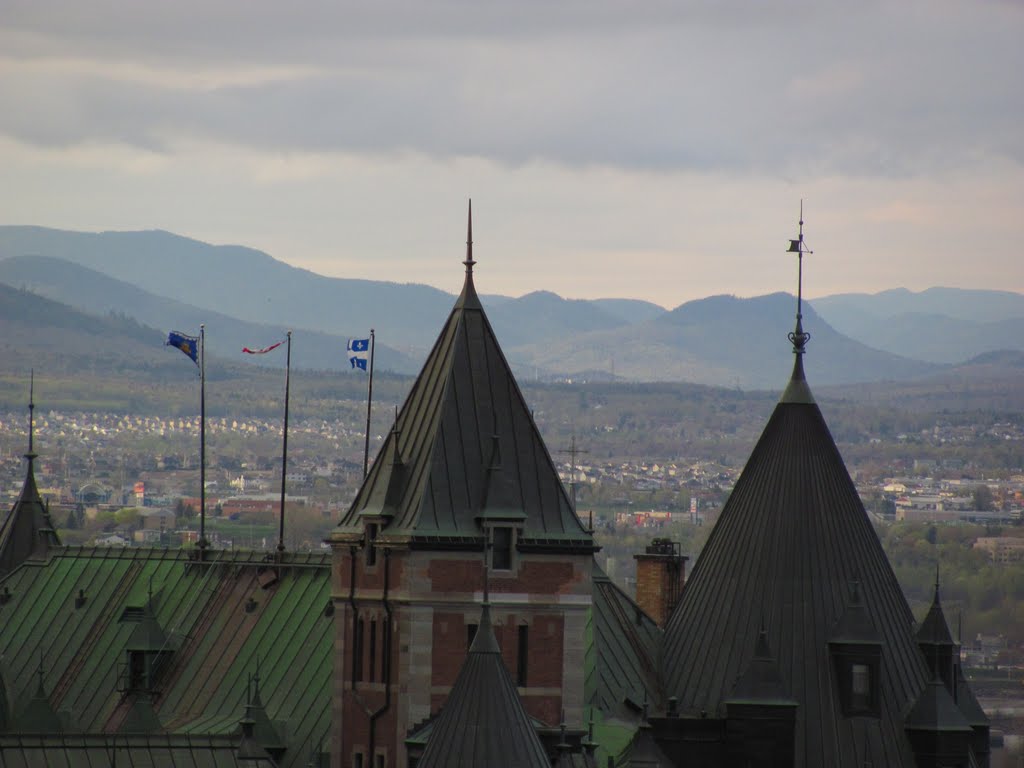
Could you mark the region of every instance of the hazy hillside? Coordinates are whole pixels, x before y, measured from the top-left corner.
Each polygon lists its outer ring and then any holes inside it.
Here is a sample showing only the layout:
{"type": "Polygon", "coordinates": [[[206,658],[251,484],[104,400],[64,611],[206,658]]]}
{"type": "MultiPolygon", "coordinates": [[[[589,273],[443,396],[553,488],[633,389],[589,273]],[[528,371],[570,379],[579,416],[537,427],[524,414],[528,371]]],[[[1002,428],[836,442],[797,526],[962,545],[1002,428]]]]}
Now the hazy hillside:
{"type": "MultiPolygon", "coordinates": [[[[242,354],[241,348],[266,346],[283,338],[286,329],[281,326],[248,322],[150,293],[135,286],[63,259],[39,256],[11,257],[0,262],[0,281],[17,288],[22,288],[94,315],[104,316],[112,313],[133,318],[141,324],[166,331],[174,329],[196,334],[201,323],[207,324],[207,354],[275,367],[284,367],[285,357],[282,353],[255,357],[242,354]]],[[[347,338],[295,328],[293,332],[292,365],[297,368],[341,370],[349,367],[345,350],[347,338]]],[[[415,360],[384,345],[378,345],[375,360],[380,369],[410,374],[417,372],[421,361],[415,360]]]]}
{"type": "MultiPolygon", "coordinates": [[[[307,328],[347,337],[366,334],[374,326],[381,341],[403,351],[416,350],[425,354],[455,297],[428,286],[323,277],[291,266],[255,249],[238,246],[214,246],[162,231],[83,233],[19,226],[0,226],[0,259],[26,255],[42,255],[66,259],[160,295],[201,308],[214,308],[222,314],[251,322],[307,328]]],[[[461,282],[461,266],[453,257],[452,284],[461,282]]]]}
{"type": "MultiPolygon", "coordinates": [[[[295,349],[296,365],[329,368],[344,364],[344,356],[336,353],[346,337],[377,329],[380,366],[411,373],[417,371],[456,299],[454,295],[427,286],[325,277],[287,265],[257,250],[236,246],[213,246],[164,232],[76,233],[34,227],[0,226],[0,278],[101,315],[116,310],[159,328],[189,328],[207,322],[211,350],[235,355],[234,349],[275,339],[284,328],[305,329],[295,349]]],[[[746,299],[721,296],[690,302],[669,312],[651,303],[631,299],[569,300],[543,290],[515,298],[485,293],[482,300],[516,375],[532,378],[572,377],[593,380],[686,381],[744,387],[774,387],[787,376],[791,361],[785,336],[793,327],[794,299],[782,294],[746,299]]],[[[823,384],[914,378],[936,370],[935,363],[956,363],[995,349],[1024,349],[1024,296],[1015,293],[934,288],[916,294],[901,288],[873,295],[847,294],[821,298],[806,306],[806,326],[813,336],[807,363],[813,381],[823,384]]],[[[462,271],[453,256],[452,288],[461,287],[462,271]]]]}
{"type": "Polygon", "coordinates": [[[812,299],[815,308],[832,322],[837,329],[849,319],[865,315],[877,317],[889,317],[901,314],[920,314],[943,315],[954,318],[979,322],[989,322],[1024,317],[1024,294],[1007,291],[933,287],[922,291],[914,292],[904,288],[892,289],[873,294],[859,293],[838,294],[812,299]]]}
{"type": "Polygon", "coordinates": [[[525,344],[542,344],[553,337],[563,337],[591,331],[622,327],[628,323],[620,316],[608,311],[589,301],[567,300],[547,291],[537,291],[512,300],[502,302],[496,306],[486,305],[485,309],[502,345],[512,347],[525,344]]]}
{"type": "Polygon", "coordinates": [[[933,288],[916,293],[901,288],[874,294],[842,294],[815,299],[810,303],[840,332],[879,349],[937,363],[954,363],[966,360],[983,351],[1002,349],[1024,350],[1024,295],[1005,291],[933,288]]]}
{"type": "MultiPolygon", "coordinates": [[[[512,353],[524,362],[531,353],[533,363],[545,369],[558,365],[569,372],[596,369],[612,371],[621,378],[640,381],[675,380],[749,388],[775,388],[785,381],[792,367],[791,345],[785,336],[793,329],[796,300],[788,294],[779,293],[750,299],[720,296],[689,302],[664,315],[636,326],[595,333],[569,340],[554,340],[546,349],[540,350],[519,346],[512,353]]],[[[809,307],[805,307],[804,328],[813,335],[808,352],[807,371],[813,385],[919,377],[937,370],[936,366],[881,352],[839,334],[827,324],[809,307]]]]}

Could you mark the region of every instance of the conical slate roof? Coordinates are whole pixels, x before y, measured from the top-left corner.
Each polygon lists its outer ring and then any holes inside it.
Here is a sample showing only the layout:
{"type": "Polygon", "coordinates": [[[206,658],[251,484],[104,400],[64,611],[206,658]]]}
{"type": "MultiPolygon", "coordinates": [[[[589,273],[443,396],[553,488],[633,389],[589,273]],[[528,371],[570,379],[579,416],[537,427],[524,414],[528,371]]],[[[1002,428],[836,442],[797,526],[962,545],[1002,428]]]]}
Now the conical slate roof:
{"type": "Polygon", "coordinates": [[[353,504],[339,525],[336,536],[361,532],[367,515],[385,520],[383,536],[449,544],[464,540],[467,546],[479,547],[480,519],[504,520],[522,527],[518,540],[520,549],[535,547],[550,550],[593,550],[593,539],[575,514],[554,465],[482,307],[473,283],[471,220],[464,287],[353,504]]]}
{"type": "Polygon", "coordinates": [[[906,726],[908,730],[939,732],[971,732],[971,726],[964,714],[958,707],[940,679],[936,678],[929,682],[912,706],[906,717],[906,726]]]}
{"type": "Polygon", "coordinates": [[[956,703],[958,708],[972,727],[986,727],[990,725],[990,721],[979,703],[963,673],[962,667],[958,664],[956,668],[956,703]]]}
{"type": "Polygon", "coordinates": [[[726,702],[738,704],[768,704],[778,706],[796,706],[796,702],[792,699],[778,670],[778,666],[767,641],[767,629],[762,627],[759,633],[754,655],[747,669],[739,678],[726,702]]]}
{"type": "MultiPolygon", "coordinates": [[[[806,337],[799,325],[794,338],[796,357],[792,378],[750,457],[692,573],[667,628],[662,662],[667,694],[676,696],[683,713],[723,714],[723,702],[756,653],[759,619],[764,616],[770,648],[776,649],[778,669],[786,689],[798,705],[795,734],[795,768],[819,766],[864,766],[865,756],[875,765],[914,765],[900,718],[927,684],[926,666],[912,634],[913,617],[805,378],[802,359],[806,337]],[[878,721],[844,717],[832,670],[829,645],[847,608],[849,583],[859,580],[862,603],[881,645],[881,717],[878,721]]],[[[842,625],[844,635],[853,629],[842,625]]]]}
{"type": "Polygon", "coordinates": [[[500,649],[492,628],[489,607],[485,602],[477,632],[466,659],[447,700],[434,723],[427,745],[418,764],[419,768],[475,768],[482,765],[491,768],[550,768],[550,761],[526,712],[501,657],[500,649]]]}
{"type": "MultiPolygon", "coordinates": [[[[46,559],[50,549],[61,545],[50,518],[47,507],[40,496],[35,480],[33,462],[37,455],[32,448],[32,419],[30,415],[29,436],[29,448],[25,456],[27,463],[26,476],[21,493],[0,528],[0,578],[28,559],[46,559]]],[[[29,414],[35,407],[30,397],[29,414]]]]}
{"type": "Polygon", "coordinates": [[[936,580],[933,601],[925,618],[922,622],[917,633],[917,640],[921,645],[944,646],[956,646],[941,607],[938,579],[936,580]]]}

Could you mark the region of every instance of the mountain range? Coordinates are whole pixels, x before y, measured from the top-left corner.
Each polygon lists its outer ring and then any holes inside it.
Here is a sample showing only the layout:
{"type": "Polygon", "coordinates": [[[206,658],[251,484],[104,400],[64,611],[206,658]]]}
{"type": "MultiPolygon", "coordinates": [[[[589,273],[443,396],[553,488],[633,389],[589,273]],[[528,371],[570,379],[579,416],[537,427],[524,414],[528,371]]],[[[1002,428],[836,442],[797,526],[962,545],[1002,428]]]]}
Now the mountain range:
{"type": "MultiPolygon", "coordinates": [[[[412,374],[419,368],[456,296],[425,285],[319,276],[242,246],[214,246],[161,231],[84,233],[23,226],[0,226],[0,281],[99,318],[116,316],[153,329],[153,339],[170,329],[192,332],[205,322],[209,355],[239,360],[241,346],[264,346],[283,337],[285,327],[294,329],[293,365],[330,370],[346,367],[345,339],[377,329],[377,364],[383,369],[412,374]]],[[[685,303],[670,311],[652,303],[629,299],[569,300],[544,290],[516,298],[482,293],[487,314],[517,375],[543,379],[578,378],[637,381],[678,380],[747,388],[778,388],[791,365],[786,334],[793,328],[796,300],[785,292],[752,298],[716,296],[685,303]]],[[[1007,292],[937,288],[917,293],[899,289],[878,294],[842,294],[804,302],[804,327],[812,334],[807,369],[813,383],[831,384],[916,378],[989,351],[1024,350],[1024,296],[1007,292]]],[[[461,288],[461,267],[453,262],[452,288],[461,288]]],[[[283,356],[257,357],[260,364],[283,365],[283,356]]],[[[46,325],[48,313],[35,313],[34,322],[46,325]]]]}

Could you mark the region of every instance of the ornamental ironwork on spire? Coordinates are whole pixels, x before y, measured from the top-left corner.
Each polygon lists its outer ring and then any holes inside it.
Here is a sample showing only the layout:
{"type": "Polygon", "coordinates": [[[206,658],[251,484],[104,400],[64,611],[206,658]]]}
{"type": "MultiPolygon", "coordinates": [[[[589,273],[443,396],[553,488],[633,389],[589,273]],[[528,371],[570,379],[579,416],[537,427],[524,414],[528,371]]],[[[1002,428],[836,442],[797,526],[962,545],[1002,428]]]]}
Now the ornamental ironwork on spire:
{"type": "Polygon", "coordinates": [[[794,332],[788,333],[788,338],[792,342],[794,354],[801,355],[805,352],[805,347],[810,338],[810,334],[805,332],[802,327],[802,259],[804,254],[813,254],[813,251],[807,248],[804,241],[803,227],[804,223],[803,216],[803,202],[801,199],[798,239],[790,239],[790,245],[787,252],[796,253],[798,257],[798,281],[796,327],[794,332]]]}

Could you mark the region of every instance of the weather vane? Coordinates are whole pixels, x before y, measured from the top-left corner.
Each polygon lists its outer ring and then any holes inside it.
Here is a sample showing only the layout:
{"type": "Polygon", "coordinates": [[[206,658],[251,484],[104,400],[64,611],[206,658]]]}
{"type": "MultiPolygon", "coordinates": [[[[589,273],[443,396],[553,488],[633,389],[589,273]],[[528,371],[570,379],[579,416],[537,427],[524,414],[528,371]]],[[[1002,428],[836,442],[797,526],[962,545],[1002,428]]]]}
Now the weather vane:
{"type": "Polygon", "coordinates": [[[803,215],[803,202],[801,198],[798,240],[790,239],[790,245],[787,252],[798,254],[798,284],[796,326],[795,331],[788,334],[788,338],[793,344],[793,350],[795,354],[804,354],[806,344],[810,339],[810,334],[803,331],[802,326],[802,258],[804,254],[813,254],[812,250],[806,248],[802,229],[804,224],[803,215]]]}

